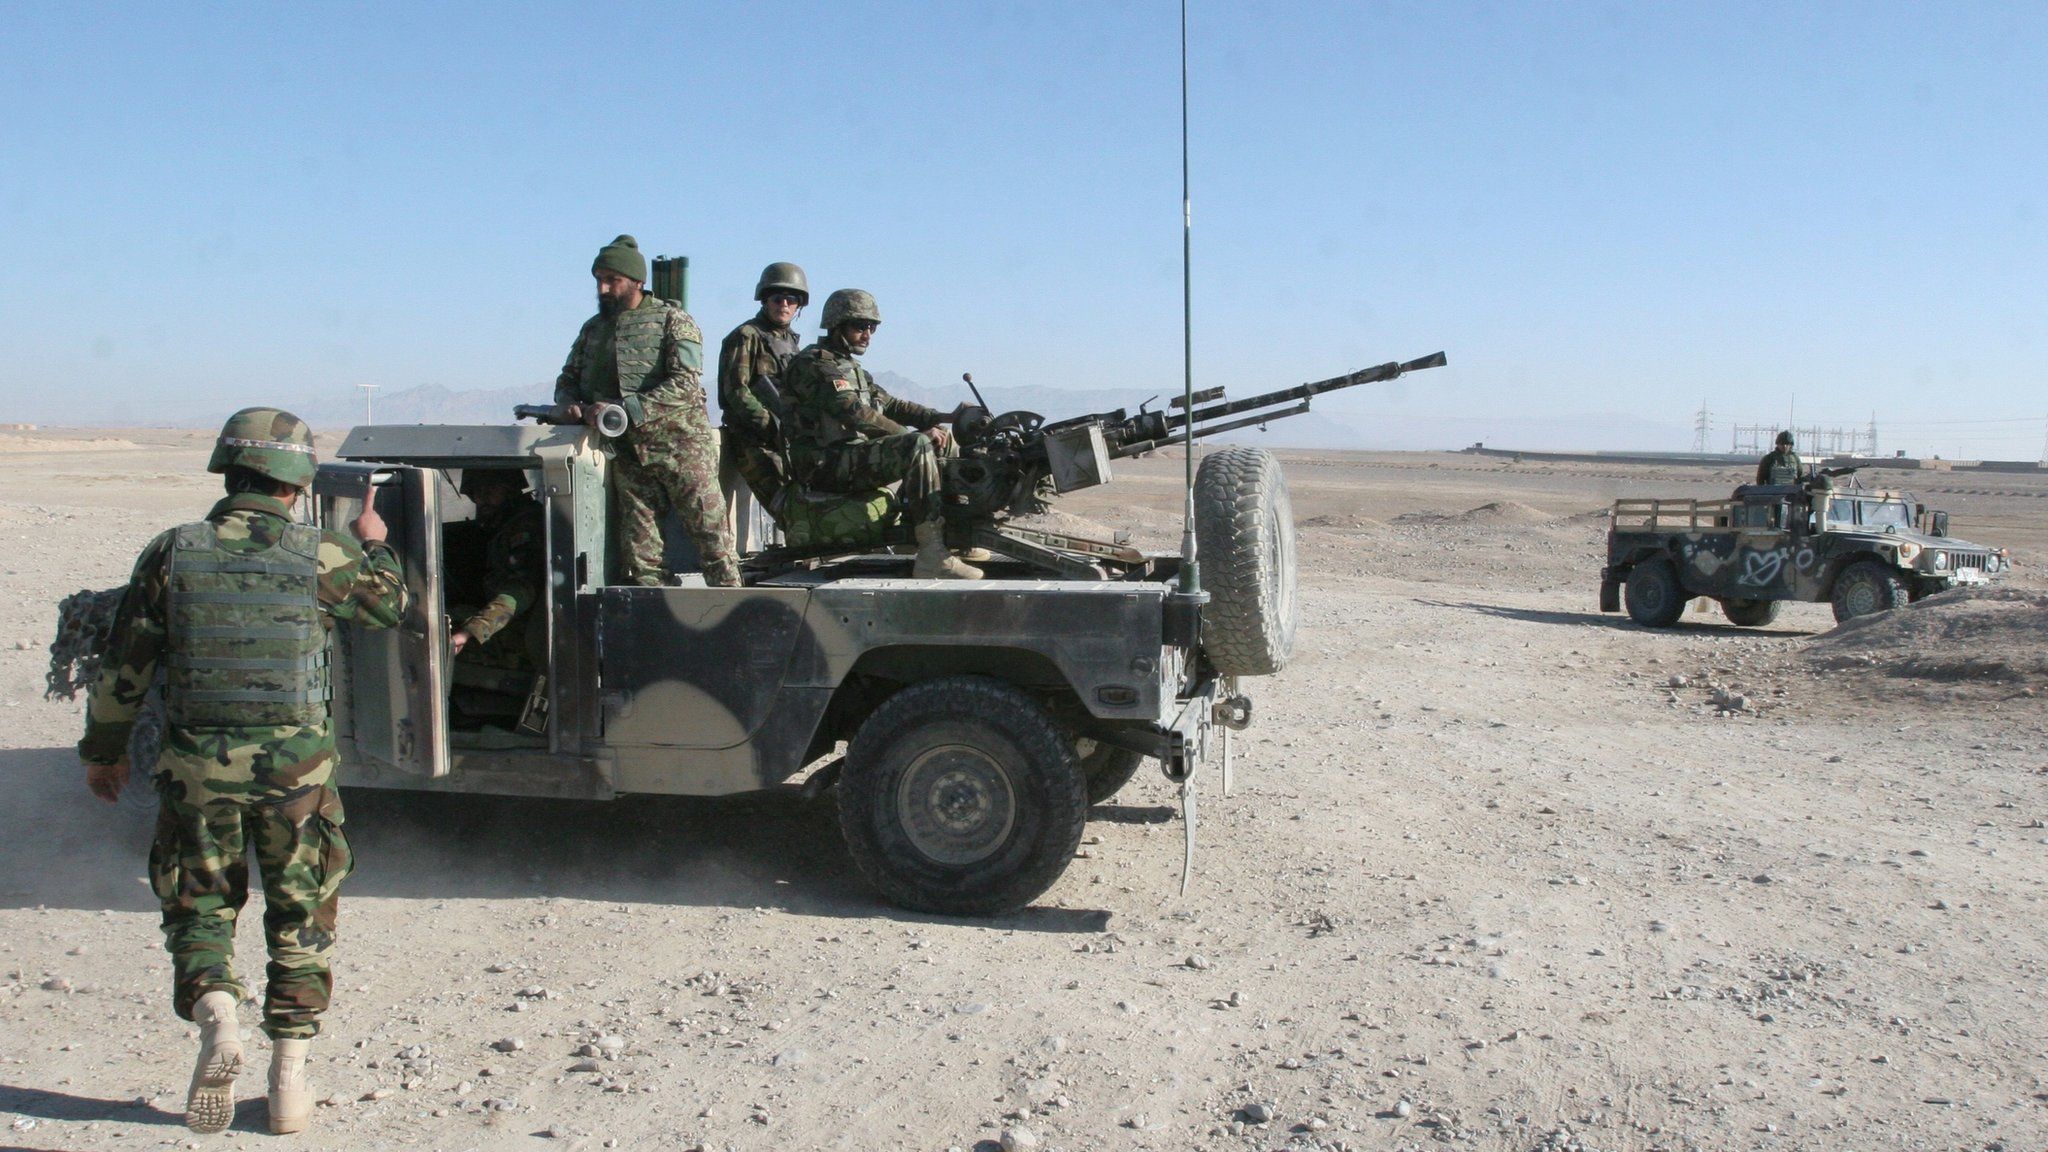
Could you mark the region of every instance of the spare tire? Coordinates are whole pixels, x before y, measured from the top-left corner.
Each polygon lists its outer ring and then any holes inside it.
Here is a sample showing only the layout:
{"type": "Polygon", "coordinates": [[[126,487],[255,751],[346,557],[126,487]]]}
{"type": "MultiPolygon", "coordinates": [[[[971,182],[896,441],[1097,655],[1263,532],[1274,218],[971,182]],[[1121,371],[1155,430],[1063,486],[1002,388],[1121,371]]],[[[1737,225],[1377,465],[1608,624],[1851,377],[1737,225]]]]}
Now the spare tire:
{"type": "Polygon", "coordinates": [[[1294,526],[1287,482],[1277,459],[1267,450],[1233,445],[1203,457],[1197,473],[1194,500],[1202,585],[1211,598],[1203,614],[1201,647],[1218,673],[1227,676],[1259,676],[1278,672],[1290,657],[1295,633],[1296,569],[1294,526]]]}

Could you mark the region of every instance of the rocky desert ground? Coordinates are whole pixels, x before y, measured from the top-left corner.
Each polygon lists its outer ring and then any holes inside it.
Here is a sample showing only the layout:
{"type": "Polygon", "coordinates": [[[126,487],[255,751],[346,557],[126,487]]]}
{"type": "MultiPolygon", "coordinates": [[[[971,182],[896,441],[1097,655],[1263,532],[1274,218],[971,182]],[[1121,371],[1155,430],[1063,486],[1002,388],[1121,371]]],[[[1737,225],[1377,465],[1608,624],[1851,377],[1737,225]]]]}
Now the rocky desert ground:
{"type": "MultiPolygon", "coordinates": [[[[210,505],[205,432],[0,432],[0,779],[0,1145],[40,1149],[273,1146],[330,1149],[1259,1149],[2006,1149],[2048,1148],[2048,477],[1885,473],[1952,514],[1957,535],[2012,547],[2020,570],[1998,595],[1943,597],[1838,631],[1825,605],[1792,605],[1770,629],[1742,632],[1707,614],[1660,633],[1595,610],[1607,502],[1620,495],[1725,495],[1736,472],[1649,466],[1515,464],[1454,454],[1286,453],[1300,528],[1301,632],[1293,666],[1255,687],[1257,723],[1240,741],[1235,795],[1203,776],[1193,890],[1178,895],[1181,831],[1172,789],[1150,772],[1095,814],[1079,858],[1037,906],[1004,920],[955,922],[880,905],[851,870],[827,795],[595,805],[349,792],[349,828],[361,865],[345,892],[335,1008],[315,1049],[316,1127],[300,1138],[265,1134],[259,1038],[234,1129],[198,1139],[179,1124],[194,1032],[168,1013],[167,970],[142,869],[148,810],[89,798],[72,752],[80,706],[41,698],[55,601],[71,591],[115,585],[149,535],[210,505]]],[[[1065,507],[1162,545],[1177,533],[1177,463],[1161,458],[1065,507]]],[[[241,935],[246,974],[261,976],[254,908],[241,935]]]]}

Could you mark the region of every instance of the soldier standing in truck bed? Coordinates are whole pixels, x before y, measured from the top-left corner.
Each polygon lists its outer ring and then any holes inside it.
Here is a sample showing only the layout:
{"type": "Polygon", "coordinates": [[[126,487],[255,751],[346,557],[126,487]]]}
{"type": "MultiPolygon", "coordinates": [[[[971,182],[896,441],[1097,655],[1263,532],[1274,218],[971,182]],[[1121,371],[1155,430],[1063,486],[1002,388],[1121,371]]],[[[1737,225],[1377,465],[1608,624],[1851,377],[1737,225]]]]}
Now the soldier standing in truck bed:
{"type": "Polygon", "coordinates": [[[264,932],[269,953],[262,1028],[273,1039],[268,1103],[273,1133],[298,1132],[308,1124],[313,1103],[304,1065],[333,987],[328,954],[335,937],[339,887],[353,866],[334,777],[337,760],[330,714],[327,633],[337,619],[383,629],[399,622],[408,602],[400,564],[376,511],[365,508],[349,535],[296,523],[292,512],[316,473],[311,430],[288,411],[249,407],[227,420],[207,468],[224,475],[227,494],[205,518],[156,536],[138,559],[87,707],[87,727],[78,749],[93,794],[116,801],[129,774],[128,745],[142,701],[161,667],[168,722],[154,779],[161,808],[147,867],[172,963],[174,1011],[202,1028],[200,1052],[188,1091],[185,1121],[196,1132],[220,1132],[234,1119],[233,1082],[244,1060],[236,1009],[248,993],[233,967],[235,923],[248,895],[246,855],[253,850],[265,895],[264,932]]]}
{"type": "Polygon", "coordinates": [[[601,406],[613,402],[626,410],[631,426],[615,443],[613,487],[623,584],[658,585],[666,583],[660,517],[673,510],[694,541],[707,584],[736,587],[741,583],[736,552],[717,480],[717,455],[701,382],[702,344],[699,326],[679,306],[645,292],[647,264],[633,236],[622,235],[601,249],[592,266],[600,311],[583,325],[555,385],[555,400],[571,419],[596,425],[601,406]]]}
{"type": "Polygon", "coordinates": [[[773,511],[787,480],[780,416],[779,381],[800,343],[791,324],[809,299],[805,272],[795,263],[777,262],[766,267],[758,280],[754,298],[761,303],[760,312],[728,333],[721,346],[717,382],[722,415],[721,446],[722,465],[730,462],[763,506],[773,511]]]}
{"type": "Polygon", "coordinates": [[[1777,433],[1775,450],[1762,457],[1757,467],[1755,484],[1795,484],[1799,482],[1802,468],[1801,461],[1794,448],[1794,435],[1788,430],[1777,433]]]}
{"type": "Polygon", "coordinates": [[[951,555],[945,547],[939,454],[952,442],[944,426],[953,417],[920,404],[896,398],[881,388],[857,358],[867,350],[881,318],[871,293],[844,288],[829,295],[820,320],[827,335],[798,354],[787,367],[783,390],[790,415],[786,434],[792,481],[821,492],[856,493],[901,481],[897,500],[913,526],[918,547],[912,573],[917,578],[980,579],[981,571],[951,555]]]}

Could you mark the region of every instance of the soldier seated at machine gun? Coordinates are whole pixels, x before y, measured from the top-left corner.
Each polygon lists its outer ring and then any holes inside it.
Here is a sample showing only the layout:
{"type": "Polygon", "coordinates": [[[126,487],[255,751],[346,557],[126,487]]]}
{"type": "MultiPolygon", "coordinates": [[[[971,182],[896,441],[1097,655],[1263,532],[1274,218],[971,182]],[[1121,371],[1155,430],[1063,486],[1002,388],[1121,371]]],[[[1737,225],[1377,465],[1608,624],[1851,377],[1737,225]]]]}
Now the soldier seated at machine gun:
{"type": "MultiPolygon", "coordinates": [[[[904,446],[896,467],[909,466],[922,482],[927,460],[937,468],[941,525],[936,533],[915,518],[926,507],[924,485],[903,484],[904,518],[919,526],[916,535],[921,563],[931,548],[977,549],[1044,572],[1077,579],[1099,580],[1143,573],[1153,561],[1125,545],[1022,527],[1013,518],[1043,510],[1054,495],[1110,482],[1112,460],[1143,454],[1190,438],[1199,439],[1308,412],[1313,398],[1326,392],[1392,380],[1408,372],[1446,365],[1442,352],[1405,362],[1395,362],[1238,401],[1225,400],[1221,387],[1195,393],[1192,412],[1176,398],[1167,410],[1115,410],[1051,422],[1028,410],[993,414],[970,376],[965,378],[978,403],[962,405],[948,416],[920,406],[881,410],[885,418],[933,428],[931,432],[859,440],[859,448],[893,442],[904,446]]],[[[830,532],[787,532],[799,509],[787,507],[776,515],[790,537],[789,546],[752,557],[750,567],[765,568],[887,544],[903,544],[912,536],[901,526],[888,527],[889,493],[878,489],[841,499],[866,502],[879,518],[846,517],[862,530],[858,538],[830,532]]],[[[793,413],[803,410],[807,393],[816,426],[831,429],[832,403],[867,398],[866,408],[877,405],[866,374],[814,372],[799,383],[802,354],[791,365],[784,396],[793,413]]],[[[792,435],[792,463],[800,476],[807,465],[805,440],[792,435]]],[[[877,470],[863,478],[878,485],[894,478],[877,470]]],[[[859,308],[872,311],[873,299],[860,292],[859,308]]],[[[845,356],[820,368],[851,362],[845,356]]]]}
{"type": "Polygon", "coordinates": [[[534,609],[544,594],[546,569],[544,508],[529,491],[525,473],[518,469],[464,469],[458,491],[476,505],[475,519],[446,525],[443,538],[447,557],[449,622],[461,621],[450,636],[453,665],[451,700],[457,726],[473,729],[493,721],[518,723],[537,734],[531,710],[541,688],[537,670],[544,666],[545,632],[534,609]]]}

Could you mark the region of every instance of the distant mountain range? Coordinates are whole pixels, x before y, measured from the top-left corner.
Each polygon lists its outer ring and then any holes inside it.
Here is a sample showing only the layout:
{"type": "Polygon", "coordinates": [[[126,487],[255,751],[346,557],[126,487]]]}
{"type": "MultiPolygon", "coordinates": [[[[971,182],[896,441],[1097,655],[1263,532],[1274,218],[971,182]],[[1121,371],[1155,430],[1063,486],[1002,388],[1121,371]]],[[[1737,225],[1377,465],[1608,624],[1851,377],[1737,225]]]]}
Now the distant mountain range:
{"type": "MultiPolygon", "coordinates": [[[[1341,401],[1320,406],[1311,414],[1274,423],[1269,430],[1245,429],[1219,439],[1277,447],[1382,450],[1453,449],[1480,441],[1522,449],[1614,449],[1686,442],[1689,433],[1675,425],[1613,413],[1550,414],[1538,419],[1487,419],[1451,412],[1377,417],[1332,414],[1341,401]]],[[[551,401],[552,380],[522,386],[459,390],[437,385],[379,389],[371,401],[377,423],[490,424],[510,422],[513,405],[551,401]]],[[[1163,406],[1169,396],[1136,391],[1056,388],[1040,385],[984,386],[984,396],[997,411],[1028,409],[1053,420],[1123,407],[1134,411],[1141,401],[1163,406]]],[[[329,393],[280,398],[295,412],[329,435],[365,421],[362,395],[329,393]]],[[[964,382],[928,387],[893,371],[878,372],[878,381],[893,394],[946,411],[972,398],[964,382]]],[[[218,413],[194,411],[189,416],[151,421],[174,427],[214,427],[218,413]]],[[[716,396],[710,402],[716,420],[716,396]]]]}

